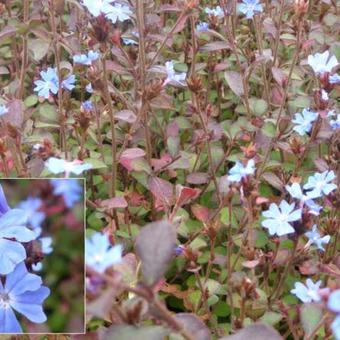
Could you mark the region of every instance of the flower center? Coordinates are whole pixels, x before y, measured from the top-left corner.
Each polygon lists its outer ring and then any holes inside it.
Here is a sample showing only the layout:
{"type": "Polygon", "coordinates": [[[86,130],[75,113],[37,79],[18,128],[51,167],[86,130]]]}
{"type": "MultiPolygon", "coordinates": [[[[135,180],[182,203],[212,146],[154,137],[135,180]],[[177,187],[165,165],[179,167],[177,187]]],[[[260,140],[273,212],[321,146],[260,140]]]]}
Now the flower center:
{"type": "Polygon", "coordinates": [[[10,298],[8,294],[6,293],[1,293],[0,296],[0,308],[7,308],[9,306],[10,298]]]}

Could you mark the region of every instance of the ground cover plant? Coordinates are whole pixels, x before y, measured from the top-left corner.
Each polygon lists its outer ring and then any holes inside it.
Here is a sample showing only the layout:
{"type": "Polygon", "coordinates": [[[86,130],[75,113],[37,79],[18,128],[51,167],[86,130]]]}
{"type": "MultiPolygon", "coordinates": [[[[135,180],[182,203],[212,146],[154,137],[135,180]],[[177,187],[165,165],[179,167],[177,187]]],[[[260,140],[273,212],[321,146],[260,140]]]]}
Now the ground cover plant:
{"type": "Polygon", "coordinates": [[[75,179],[11,179],[0,181],[0,303],[0,333],[34,333],[67,332],[79,333],[84,331],[84,284],[85,280],[84,269],[84,218],[83,181],[75,179]]]}
{"type": "Polygon", "coordinates": [[[0,170],[3,177],[85,177],[87,210],[86,273],[87,308],[86,331],[94,339],[285,339],[340,339],[340,273],[339,238],[340,114],[338,110],[340,76],[339,3],[331,0],[225,1],[22,0],[0,2],[0,124],[0,170]]]}

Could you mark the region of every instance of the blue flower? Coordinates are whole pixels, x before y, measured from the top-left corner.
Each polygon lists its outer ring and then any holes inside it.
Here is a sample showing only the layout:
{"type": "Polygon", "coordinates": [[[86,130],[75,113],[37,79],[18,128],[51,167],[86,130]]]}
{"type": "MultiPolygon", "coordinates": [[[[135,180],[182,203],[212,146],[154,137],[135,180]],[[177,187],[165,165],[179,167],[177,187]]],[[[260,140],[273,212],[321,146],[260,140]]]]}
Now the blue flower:
{"type": "Polygon", "coordinates": [[[309,239],[309,240],[306,245],[306,247],[307,247],[312,244],[315,244],[319,250],[324,251],[323,244],[328,244],[330,240],[330,235],[328,235],[321,237],[321,236],[318,231],[316,225],[313,225],[312,230],[305,233],[305,234],[309,239]]]}
{"type": "Polygon", "coordinates": [[[294,126],[293,130],[297,132],[302,136],[311,131],[312,127],[312,123],[316,120],[318,116],[317,112],[310,111],[309,109],[303,109],[302,113],[296,113],[295,115],[295,119],[291,121],[297,126],[294,126]]]}
{"type": "Polygon", "coordinates": [[[82,162],[83,161],[76,160],[69,162],[65,160],[56,158],[54,157],[50,157],[45,163],[45,165],[50,172],[54,174],[57,174],[64,173],[65,171],[66,177],[71,173],[78,175],[82,174],[83,172],[87,170],[92,169],[92,165],[91,164],[82,162]]]}
{"type": "Polygon", "coordinates": [[[91,101],[92,100],[88,100],[81,103],[81,108],[85,111],[89,111],[93,110],[93,105],[91,101]]]}
{"type": "Polygon", "coordinates": [[[133,13],[132,12],[128,6],[122,5],[117,3],[111,6],[105,11],[106,15],[106,18],[110,20],[114,24],[118,21],[123,22],[130,19],[130,18],[133,13]]]}
{"type": "Polygon", "coordinates": [[[332,84],[340,84],[340,75],[336,74],[332,75],[330,75],[329,78],[329,83],[332,84]]]}
{"type": "Polygon", "coordinates": [[[277,204],[273,203],[270,204],[269,210],[262,212],[262,214],[266,219],[262,222],[262,226],[268,229],[270,235],[276,235],[280,236],[296,232],[289,222],[293,222],[301,219],[302,210],[298,209],[294,211],[295,203],[289,204],[284,200],[282,200],[279,206],[277,204]]]}
{"type": "Polygon", "coordinates": [[[209,28],[209,24],[206,22],[199,22],[196,26],[196,30],[199,32],[204,32],[208,30],[209,28]]]}
{"type": "Polygon", "coordinates": [[[322,206],[319,205],[315,203],[309,195],[309,192],[307,192],[307,195],[304,194],[301,187],[299,183],[294,183],[290,186],[286,184],[286,189],[290,194],[293,198],[300,200],[302,207],[305,203],[310,209],[311,210],[309,212],[315,215],[319,215],[320,211],[322,210],[322,206]]]}
{"type": "Polygon", "coordinates": [[[91,239],[86,239],[86,265],[90,267],[100,273],[102,273],[109,267],[122,261],[122,253],[123,249],[122,245],[116,245],[112,247],[109,240],[108,236],[104,234],[98,232],[93,235],[91,239]]]}
{"type": "Polygon", "coordinates": [[[83,191],[82,186],[80,185],[78,180],[74,179],[51,179],[50,182],[54,189],[53,192],[56,195],[62,195],[66,206],[70,208],[77,202],[81,199],[83,191]]]}
{"type": "Polygon", "coordinates": [[[88,93],[93,93],[93,91],[92,84],[90,83],[88,84],[87,84],[85,88],[88,93]]]}
{"type": "Polygon", "coordinates": [[[97,17],[98,16],[102,13],[106,13],[112,5],[111,4],[112,0],[96,0],[98,1],[90,0],[83,0],[83,4],[93,16],[97,17]]]}
{"type": "Polygon", "coordinates": [[[337,57],[333,56],[329,57],[329,51],[325,51],[324,53],[317,53],[314,55],[309,55],[308,58],[308,63],[312,68],[315,73],[315,74],[319,75],[327,72],[330,73],[334,67],[338,65],[337,57]]]}
{"type": "Polygon", "coordinates": [[[174,69],[174,66],[173,61],[167,61],[165,64],[166,69],[167,77],[164,83],[165,86],[168,82],[169,83],[176,86],[185,86],[186,73],[176,73],[174,69]]]}
{"type": "Polygon", "coordinates": [[[37,239],[40,241],[41,245],[41,250],[43,254],[49,254],[53,251],[52,242],[52,238],[48,236],[47,236],[37,239]]]}
{"type": "Polygon", "coordinates": [[[297,282],[295,284],[295,288],[290,292],[293,294],[297,296],[303,303],[317,302],[321,300],[321,298],[318,292],[322,283],[321,281],[314,283],[311,279],[307,279],[306,281],[306,285],[302,284],[303,283],[297,282]]]}
{"type": "Polygon", "coordinates": [[[23,315],[33,323],[43,323],[47,319],[42,307],[43,302],[50,295],[50,290],[46,287],[42,285],[42,281],[40,277],[34,274],[28,273],[28,272],[24,263],[19,263],[11,273],[7,275],[4,284],[0,279],[0,333],[22,333],[22,329],[14,313],[14,310],[23,315]]]}
{"type": "Polygon", "coordinates": [[[306,193],[312,198],[315,198],[322,197],[322,195],[328,195],[329,193],[337,188],[336,184],[332,183],[329,183],[336,177],[333,171],[327,171],[327,170],[321,173],[316,173],[312,176],[309,176],[307,183],[304,185],[304,189],[308,190],[312,190],[306,193]]]}
{"type": "Polygon", "coordinates": [[[93,61],[97,60],[98,59],[100,55],[98,52],[91,50],[90,50],[86,56],[86,54],[74,55],[73,58],[74,63],[76,63],[84,65],[91,65],[93,61]]]}
{"type": "Polygon", "coordinates": [[[336,117],[336,119],[331,119],[329,123],[330,123],[331,128],[335,130],[335,129],[339,129],[340,127],[340,114],[337,114],[336,117]]]}
{"type": "Polygon", "coordinates": [[[0,116],[4,115],[4,114],[8,113],[9,109],[4,105],[0,105],[0,116]]]}
{"type": "Polygon", "coordinates": [[[123,37],[122,39],[123,43],[123,44],[128,46],[129,45],[138,45],[138,44],[135,40],[123,37]]]}
{"type": "Polygon", "coordinates": [[[219,6],[218,6],[214,8],[210,8],[206,7],[204,11],[205,11],[206,14],[213,16],[218,17],[220,18],[224,16],[224,13],[221,7],[219,6]]]}
{"type": "Polygon", "coordinates": [[[255,14],[255,12],[262,12],[263,10],[262,4],[257,0],[242,0],[242,2],[239,6],[239,11],[243,13],[246,17],[248,19],[252,19],[255,14]]]}
{"type": "Polygon", "coordinates": [[[246,166],[245,166],[239,161],[237,161],[235,165],[229,170],[228,180],[232,182],[239,182],[242,180],[241,179],[245,178],[249,175],[251,175],[255,173],[255,164],[253,159],[252,159],[248,161],[246,166]]]}
{"type": "MultiPolygon", "coordinates": [[[[37,80],[33,83],[37,86],[34,89],[34,91],[38,92],[38,95],[45,98],[49,98],[50,92],[53,94],[57,94],[59,89],[59,81],[57,73],[56,68],[52,68],[48,67],[47,71],[41,71],[40,73],[42,80],[37,80]]],[[[62,88],[64,88],[71,91],[75,86],[74,84],[75,80],[75,76],[71,74],[66,79],[62,81],[62,88]]]]}
{"type": "Polygon", "coordinates": [[[62,81],[62,88],[66,89],[70,91],[72,91],[75,86],[74,84],[76,79],[75,80],[75,75],[72,74],[67,77],[67,78],[62,81]]]}
{"type": "Polygon", "coordinates": [[[39,211],[42,205],[42,202],[40,198],[36,198],[30,197],[28,199],[19,203],[17,207],[18,208],[20,209],[26,214],[28,223],[34,230],[34,231],[38,237],[41,233],[41,225],[45,219],[47,215],[43,212],[39,211]]]}
{"type": "Polygon", "coordinates": [[[335,313],[340,314],[340,289],[336,289],[338,290],[334,290],[330,295],[327,302],[327,306],[331,311],[335,313]]]}
{"type": "Polygon", "coordinates": [[[331,325],[332,330],[333,334],[334,335],[336,340],[340,340],[340,315],[336,317],[333,321],[331,325]]]}
{"type": "Polygon", "coordinates": [[[40,75],[43,80],[37,80],[33,83],[37,86],[34,89],[34,91],[38,92],[38,95],[45,98],[49,98],[50,92],[53,94],[57,94],[58,92],[59,83],[55,68],[51,68],[49,67],[46,71],[42,71],[41,70],[40,75]]]}
{"type": "Polygon", "coordinates": [[[13,271],[16,265],[26,259],[26,250],[20,242],[28,242],[33,240],[36,238],[36,234],[26,227],[27,221],[27,217],[23,210],[15,209],[10,209],[7,203],[7,201],[1,186],[0,187],[0,265],[0,275],[5,275],[13,271]]]}

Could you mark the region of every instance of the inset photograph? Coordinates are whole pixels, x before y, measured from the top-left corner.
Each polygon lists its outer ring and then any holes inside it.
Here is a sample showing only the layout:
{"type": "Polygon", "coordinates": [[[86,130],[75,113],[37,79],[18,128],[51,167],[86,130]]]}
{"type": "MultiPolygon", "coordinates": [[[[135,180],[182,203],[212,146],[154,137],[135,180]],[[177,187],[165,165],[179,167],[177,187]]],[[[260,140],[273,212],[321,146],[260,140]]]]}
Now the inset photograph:
{"type": "Polygon", "coordinates": [[[84,281],[84,193],[85,181],[81,179],[2,179],[0,183],[0,334],[39,333],[47,334],[52,333],[84,333],[84,281]]]}

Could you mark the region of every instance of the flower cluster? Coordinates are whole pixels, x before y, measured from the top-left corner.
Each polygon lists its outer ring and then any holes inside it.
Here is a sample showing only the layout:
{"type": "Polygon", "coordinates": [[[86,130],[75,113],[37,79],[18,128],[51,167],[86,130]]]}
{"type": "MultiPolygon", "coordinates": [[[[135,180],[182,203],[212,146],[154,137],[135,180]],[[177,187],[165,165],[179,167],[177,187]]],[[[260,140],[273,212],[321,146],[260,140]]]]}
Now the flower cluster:
{"type": "Polygon", "coordinates": [[[296,113],[295,115],[295,119],[291,120],[295,125],[293,129],[295,131],[300,135],[302,136],[306,134],[311,132],[313,124],[313,123],[317,118],[319,113],[315,112],[314,112],[309,109],[303,109],[302,113],[296,113]]]}
{"type": "Polygon", "coordinates": [[[174,66],[173,61],[167,61],[165,64],[167,76],[166,80],[164,81],[164,85],[165,85],[169,83],[172,85],[179,86],[185,86],[186,74],[187,73],[176,73],[175,69],[174,71],[174,66]]]}
{"type": "Polygon", "coordinates": [[[73,58],[74,63],[78,64],[87,65],[91,65],[93,61],[96,61],[100,56],[101,55],[97,52],[92,50],[90,50],[86,56],[86,54],[74,55],[73,58]]]}

